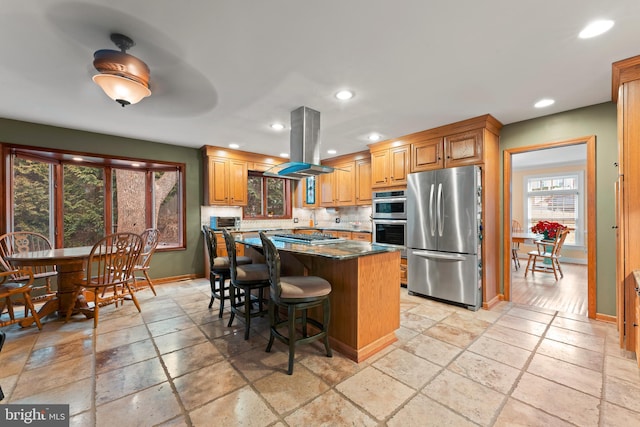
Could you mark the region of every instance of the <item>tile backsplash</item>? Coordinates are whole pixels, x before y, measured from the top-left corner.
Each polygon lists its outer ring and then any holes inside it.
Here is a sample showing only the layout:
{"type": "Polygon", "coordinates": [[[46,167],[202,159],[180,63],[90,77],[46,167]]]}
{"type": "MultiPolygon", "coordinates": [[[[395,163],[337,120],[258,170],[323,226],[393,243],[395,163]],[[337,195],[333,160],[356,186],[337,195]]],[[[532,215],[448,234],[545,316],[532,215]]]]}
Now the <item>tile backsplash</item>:
{"type": "Polygon", "coordinates": [[[311,218],[313,219],[314,227],[323,228],[342,228],[350,230],[354,230],[359,229],[365,231],[371,231],[372,224],[371,219],[372,210],[371,206],[367,206],[332,208],[317,208],[313,209],[303,208],[293,208],[293,219],[254,220],[248,219],[242,219],[242,208],[238,207],[225,207],[201,206],[201,225],[209,224],[209,220],[210,216],[228,216],[241,218],[240,229],[253,230],[262,228],[267,229],[274,229],[278,228],[289,229],[303,227],[309,227],[311,218]],[[296,217],[298,222],[293,222],[296,217]],[[335,222],[337,218],[340,222],[335,222]]]}

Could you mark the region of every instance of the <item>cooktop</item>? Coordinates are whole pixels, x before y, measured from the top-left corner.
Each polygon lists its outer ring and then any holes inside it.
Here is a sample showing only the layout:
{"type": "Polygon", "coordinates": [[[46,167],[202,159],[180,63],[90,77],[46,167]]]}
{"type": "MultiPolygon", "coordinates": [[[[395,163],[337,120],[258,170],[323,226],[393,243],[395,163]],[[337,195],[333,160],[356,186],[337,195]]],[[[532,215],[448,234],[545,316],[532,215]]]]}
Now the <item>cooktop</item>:
{"type": "Polygon", "coordinates": [[[336,237],[331,235],[318,233],[310,234],[279,233],[281,234],[275,234],[271,236],[272,239],[286,242],[308,244],[323,244],[336,243],[340,242],[345,241],[345,239],[336,237]]]}

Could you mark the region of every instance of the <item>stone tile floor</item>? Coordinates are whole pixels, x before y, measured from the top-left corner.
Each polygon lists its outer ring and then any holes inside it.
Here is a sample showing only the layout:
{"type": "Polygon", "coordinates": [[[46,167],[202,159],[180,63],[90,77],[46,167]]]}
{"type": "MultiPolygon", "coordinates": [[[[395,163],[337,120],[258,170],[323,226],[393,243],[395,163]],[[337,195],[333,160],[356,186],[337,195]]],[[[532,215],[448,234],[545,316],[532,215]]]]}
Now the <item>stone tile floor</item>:
{"type": "Polygon", "coordinates": [[[219,320],[216,307],[208,311],[209,285],[205,279],[157,285],[158,297],[145,290],[137,294],[144,310],[139,314],[132,305],[104,307],[96,334],[91,321],[78,314],[70,323],[47,319],[41,332],[34,326],[22,329],[17,324],[5,328],[8,338],[0,357],[0,383],[7,397],[2,403],[69,403],[72,426],[211,426],[321,426],[513,426],[640,426],[640,373],[634,355],[620,350],[615,325],[594,321],[575,315],[503,302],[492,310],[474,312],[410,295],[401,288],[401,327],[397,332],[398,342],[359,365],[334,352],[334,358],[324,357],[320,344],[299,347],[293,376],[286,375],[287,351],[278,341],[271,353],[264,353],[268,337],[267,319],[254,319],[250,340],[244,341],[242,320],[227,328],[228,312],[219,320]]]}

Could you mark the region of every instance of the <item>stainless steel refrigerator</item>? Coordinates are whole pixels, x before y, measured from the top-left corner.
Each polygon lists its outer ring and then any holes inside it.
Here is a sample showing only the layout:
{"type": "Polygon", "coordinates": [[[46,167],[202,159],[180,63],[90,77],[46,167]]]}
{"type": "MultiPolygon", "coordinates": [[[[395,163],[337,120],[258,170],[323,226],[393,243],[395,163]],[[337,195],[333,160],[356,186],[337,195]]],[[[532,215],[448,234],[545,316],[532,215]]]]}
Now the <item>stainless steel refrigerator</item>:
{"type": "Polygon", "coordinates": [[[475,311],[481,306],[481,232],[481,169],[477,166],[465,166],[408,174],[407,203],[407,255],[408,279],[407,288],[410,293],[431,297],[465,306],[475,311]]]}

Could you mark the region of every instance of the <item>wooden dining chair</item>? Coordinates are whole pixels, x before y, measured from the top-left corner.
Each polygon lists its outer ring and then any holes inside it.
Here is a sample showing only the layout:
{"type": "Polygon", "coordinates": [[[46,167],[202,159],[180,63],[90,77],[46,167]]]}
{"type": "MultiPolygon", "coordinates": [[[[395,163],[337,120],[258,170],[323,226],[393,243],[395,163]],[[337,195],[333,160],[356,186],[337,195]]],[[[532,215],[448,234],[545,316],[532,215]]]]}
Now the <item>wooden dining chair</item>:
{"type": "MultiPolygon", "coordinates": [[[[97,328],[100,307],[111,303],[124,302],[126,296],[131,298],[140,313],[141,309],[132,287],[133,283],[133,269],[142,249],[142,239],[139,234],[128,232],[122,232],[105,236],[92,247],[86,265],[86,276],[81,282],[74,284],[75,288],[72,300],[76,300],[80,293],[87,291],[93,293],[93,308],[94,328],[97,328]]],[[[66,321],[68,321],[74,309],[74,305],[70,305],[66,315],[66,321]]]]}
{"type": "Polygon", "coordinates": [[[292,375],[295,355],[295,346],[305,344],[318,340],[323,340],[327,358],[332,356],[328,332],[330,317],[330,303],[329,296],[332,290],[331,284],[325,279],[315,276],[280,276],[281,263],[279,253],[272,241],[268,238],[264,232],[259,232],[269,272],[270,293],[268,310],[270,322],[270,338],[265,352],[270,352],[276,338],[288,346],[289,356],[287,374],[292,375]],[[320,306],[322,315],[322,321],[307,316],[308,310],[320,306]],[[287,318],[283,320],[280,319],[280,307],[287,311],[287,318]],[[307,327],[308,323],[317,330],[310,336],[307,327]],[[301,332],[296,331],[296,323],[301,323],[301,332]],[[286,329],[286,333],[281,332],[279,328],[286,329]]]}
{"type": "Polygon", "coordinates": [[[0,271],[0,327],[9,325],[20,322],[24,325],[28,318],[28,313],[31,312],[32,321],[29,323],[35,322],[40,330],[42,327],[39,316],[32,302],[31,293],[34,276],[31,270],[25,269],[17,269],[19,270],[0,271]],[[25,318],[19,318],[15,316],[13,299],[20,296],[25,305],[25,318]],[[13,277],[29,278],[25,281],[13,281],[13,277]],[[7,309],[8,320],[2,320],[3,311],[7,309]]]}
{"type": "Polygon", "coordinates": [[[525,278],[529,271],[536,272],[553,273],[556,281],[558,280],[558,272],[562,279],[563,275],[560,263],[561,254],[561,250],[565,240],[570,230],[566,228],[557,231],[555,239],[550,241],[544,240],[539,240],[535,242],[537,248],[527,253],[529,256],[525,272],[525,278]],[[542,264],[538,262],[538,257],[543,260],[542,264]],[[544,260],[549,260],[547,265],[544,260]]]}
{"type": "MultiPolygon", "coordinates": [[[[511,252],[512,258],[514,265],[514,267],[517,271],[520,267],[520,263],[519,259],[518,254],[520,247],[520,243],[512,241],[511,246],[511,252]]],[[[512,220],[512,224],[511,231],[514,232],[522,232],[523,230],[520,222],[516,220],[512,220]]]]}
{"type": "MultiPolygon", "coordinates": [[[[31,271],[34,280],[44,284],[32,285],[32,294],[31,299],[33,303],[45,302],[55,297],[55,292],[52,288],[51,283],[51,278],[57,275],[56,267],[52,265],[28,266],[13,266],[5,257],[19,253],[51,250],[52,246],[49,240],[43,235],[35,232],[20,231],[18,232],[11,232],[0,236],[0,266],[5,271],[14,271],[23,272],[27,270],[31,271]]],[[[17,273],[12,275],[11,280],[18,282],[23,282],[31,280],[31,276],[18,276],[17,273]]]]}
{"type": "Polygon", "coordinates": [[[150,266],[151,259],[157,248],[159,240],[159,230],[155,228],[148,228],[141,233],[142,243],[143,241],[142,248],[140,255],[133,268],[133,290],[137,291],[149,288],[153,291],[154,296],[157,295],[152,281],[148,273],[150,266]],[[143,277],[136,277],[137,272],[143,273],[143,277]],[[145,280],[143,285],[139,280],[145,280]]]}

